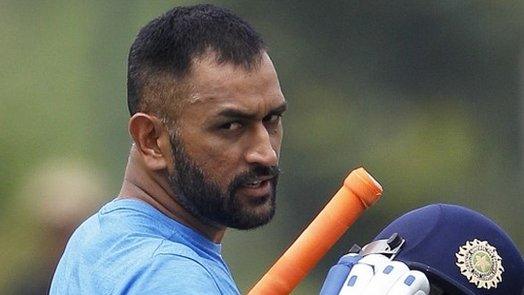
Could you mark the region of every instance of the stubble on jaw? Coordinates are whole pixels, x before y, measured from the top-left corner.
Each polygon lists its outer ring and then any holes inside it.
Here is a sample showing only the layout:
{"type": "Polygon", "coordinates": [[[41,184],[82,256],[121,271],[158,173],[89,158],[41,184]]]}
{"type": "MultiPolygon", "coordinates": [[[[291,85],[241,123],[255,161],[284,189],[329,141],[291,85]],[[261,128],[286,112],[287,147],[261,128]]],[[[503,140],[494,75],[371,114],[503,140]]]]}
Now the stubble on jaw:
{"type": "Polygon", "coordinates": [[[278,182],[279,167],[255,167],[249,171],[236,176],[225,191],[217,184],[208,178],[205,173],[185,152],[182,144],[175,138],[171,138],[174,171],[169,177],[169,183],[174,194],[173,198],[189,213],[202,222],[213,227],[229,227],[239,229],[252,229],[267,224],[275,214],[276,200],[276,186],[278,182]],[[237,188],[261,175],[272,175],[270,196],[266,197],[265,202],[261,204],[254,204],[248,200],[241,200],[236,194],[237,188]],[[264,212],[256,212],[260,206],[269,206],[264,212]]]}

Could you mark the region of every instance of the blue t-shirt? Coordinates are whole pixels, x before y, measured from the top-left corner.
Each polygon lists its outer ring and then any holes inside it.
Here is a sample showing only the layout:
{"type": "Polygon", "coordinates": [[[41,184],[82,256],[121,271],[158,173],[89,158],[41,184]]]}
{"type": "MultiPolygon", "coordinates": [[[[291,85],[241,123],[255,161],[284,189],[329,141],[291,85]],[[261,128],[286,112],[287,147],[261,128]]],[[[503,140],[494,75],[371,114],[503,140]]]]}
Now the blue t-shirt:
{"type": "Polygon", "coordinates": [[[70,239],[52,280],[50,294],[209,294],[240,294],[227,266],[220,255],[222,245],[214,243],[192,229],[168,217],[144,202],[132,199],[119,199],[106,204],[99,212],[88,219],[77,229],[70,239]]]}

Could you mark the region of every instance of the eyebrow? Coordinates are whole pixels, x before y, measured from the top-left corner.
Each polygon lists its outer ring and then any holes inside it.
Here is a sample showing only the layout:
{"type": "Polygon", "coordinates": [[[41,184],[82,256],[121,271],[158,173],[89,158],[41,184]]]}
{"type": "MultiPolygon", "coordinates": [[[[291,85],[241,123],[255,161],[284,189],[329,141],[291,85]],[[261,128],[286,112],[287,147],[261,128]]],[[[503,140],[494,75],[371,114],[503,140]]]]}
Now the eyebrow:
{"type": "MultiPolygon", "coordinates": [[[[258,117],[256,113],[252,113],[246,112],[233,108],[226,108],[218,113],[219,116],[235,118],[252,120],[258,117]]],[[[286,111],[287,107],[287,102],[284,102],[280,105],[270,110],[268,114],[263,117],[270,115],[281,114],[286,111]]]]}

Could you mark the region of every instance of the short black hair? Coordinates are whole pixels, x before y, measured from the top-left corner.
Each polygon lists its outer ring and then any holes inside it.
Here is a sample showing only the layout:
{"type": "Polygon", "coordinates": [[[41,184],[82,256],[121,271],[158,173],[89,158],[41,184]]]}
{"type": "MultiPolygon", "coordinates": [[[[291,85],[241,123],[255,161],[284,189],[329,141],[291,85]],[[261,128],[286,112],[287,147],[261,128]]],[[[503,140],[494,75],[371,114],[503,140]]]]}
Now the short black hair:
{"type": "Polygon", "coordinates": [[[130,49],[128,59],[127,93],[128,107],[131,115],[149,108],[144,106],[143,97],[144,86],[152,82],[147,80],[155,79],[155,76],[168,74],[176,80],[181,80],[189,73],[192,59],[203,56],[209,49],[214,52],[218,63],[230,63],[241,66],[249,70],[259,64],[265,45],[260,35],[246,22],[229,10],[212,5],[199,5],[173,8],[150,22],[140,30],[130,49]]]}

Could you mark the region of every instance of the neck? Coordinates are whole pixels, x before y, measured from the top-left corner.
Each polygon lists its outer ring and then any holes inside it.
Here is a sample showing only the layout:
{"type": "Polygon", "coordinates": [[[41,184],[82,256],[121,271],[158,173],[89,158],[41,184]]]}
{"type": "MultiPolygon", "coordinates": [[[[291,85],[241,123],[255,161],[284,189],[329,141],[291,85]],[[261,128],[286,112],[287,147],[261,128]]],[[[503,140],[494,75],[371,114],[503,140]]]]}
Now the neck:
{"type": "Polygon", "coordinates": [[[185,210],[176,202],[172,191],[169,187],[168,179],[164,174],[157,171],[149,171],[144,164],[134,146],[131,150],[124,176],[124,180],[118,198],[122,199],[126,198],[137,199],[141,200],[149,204],[167,216],[192,228],[199,232],[215,243],[220,243],[225,233],[226,228],[209,225],[202,222],[185,210]]]}

